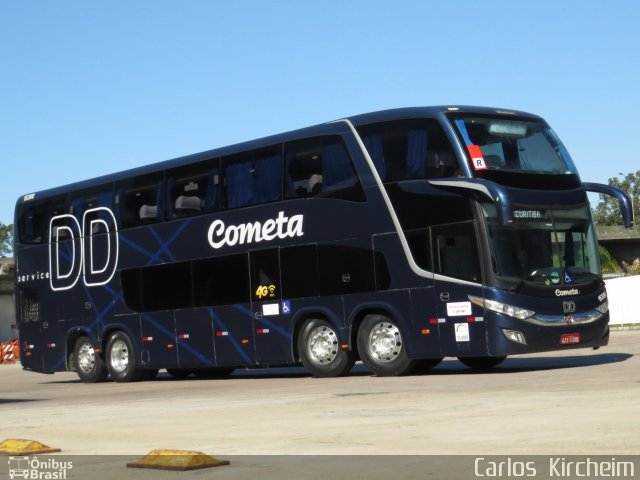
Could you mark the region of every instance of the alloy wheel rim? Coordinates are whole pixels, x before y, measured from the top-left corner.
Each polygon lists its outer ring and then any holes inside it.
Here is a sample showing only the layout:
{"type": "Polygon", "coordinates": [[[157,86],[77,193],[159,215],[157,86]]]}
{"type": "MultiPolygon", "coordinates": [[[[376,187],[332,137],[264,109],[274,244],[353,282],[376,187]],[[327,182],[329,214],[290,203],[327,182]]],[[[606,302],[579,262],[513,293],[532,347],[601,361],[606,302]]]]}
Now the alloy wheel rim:
{"type": "Polygon", "coordinates": [[[115,340],[111,347],[110,354],[110,365],[114,372],[121,373],[125,371],[129,364],[129,350],[127,344],[122,340],[115,340]]]}
{"type": "Polygon", "coordinates": [[[326,326],[321,326],[314,329],[309,336],[308,345],[308,350],[312,359],[316,363],[325,365],[334,361],[338,354],[338,339],[336,333],[330,328],[326,326]]]}
{"type": "Polygon", "coordinates": [[[380,322],[372,328],[368,338],[369,350],[375,359],[382,363],[389,363],[394,361],[398,356],[402,349],[402,338],[399,330],[395,324],[388,322],[380,322]]]}

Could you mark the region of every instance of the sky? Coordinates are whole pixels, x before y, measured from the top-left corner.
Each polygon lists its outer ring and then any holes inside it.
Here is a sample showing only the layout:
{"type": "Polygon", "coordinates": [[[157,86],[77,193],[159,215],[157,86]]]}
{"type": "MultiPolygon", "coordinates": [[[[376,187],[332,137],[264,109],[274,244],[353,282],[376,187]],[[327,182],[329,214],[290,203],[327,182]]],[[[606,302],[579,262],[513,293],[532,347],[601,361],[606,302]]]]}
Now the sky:
{"type": "Polygon", "coordinates": [[[93,2],[82,0],[1,0],[0,15],[0,223],[11,224],[17,196],[110,173],[357,114],[396,107],[435,105],[480,105],[529,111],[545,118],[564,141],[584,181],[604,183],[611,177],[640,170],[640,158],[631,150],[638,137],[640,102],[640,1],[540,0],[535,2],[495,1],[264,0],[152,0],[93,2]]]}

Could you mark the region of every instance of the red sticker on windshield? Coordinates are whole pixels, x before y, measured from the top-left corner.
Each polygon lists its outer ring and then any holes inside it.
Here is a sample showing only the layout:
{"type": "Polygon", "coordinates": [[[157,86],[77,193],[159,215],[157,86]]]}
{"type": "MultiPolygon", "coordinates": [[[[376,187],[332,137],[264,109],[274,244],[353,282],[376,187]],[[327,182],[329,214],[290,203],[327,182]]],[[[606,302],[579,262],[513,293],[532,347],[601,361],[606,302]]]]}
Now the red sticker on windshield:
{"type": "Polygon", "coordinates": [[[488,169],[486,164],[481,150],[478,145],[468,145],[467,148],[471,158],[474,170],[484,170],[488,169]]]}

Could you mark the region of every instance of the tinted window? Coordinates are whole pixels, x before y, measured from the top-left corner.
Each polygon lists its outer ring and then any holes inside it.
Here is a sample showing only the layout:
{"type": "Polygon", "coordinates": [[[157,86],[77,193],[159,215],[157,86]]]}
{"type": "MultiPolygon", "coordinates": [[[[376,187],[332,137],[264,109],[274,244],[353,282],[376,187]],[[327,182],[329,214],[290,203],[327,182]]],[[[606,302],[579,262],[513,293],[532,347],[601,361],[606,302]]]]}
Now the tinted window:
{"type": "Polygon", "coordinates": [[[114,201],[121,226],[124,228],[161,221],[163,217],[163,177],[162,173],[157,173],[133,178],[116,185],[114,201]]]}
{"type": "Polygon", "coordinates": [[[254,300],[269,300],[281,298],[279,256],[279,249],[271,249],[253,252],[252,251],[251,256],[252,284],[251,288],[254,300]]]}
{"type": "Polygon", "coordinates": [[[387,122],[360,127],[359,132],[381,178],[385,182],[393,182],[413,179],[451,177],[459,174],[459,165],[450,143],[437,120],[422,119],[418,120],[387,122]]]}
{"type": "Polygon", "coordinates": [[[324,295],[354,293],[375,290],[374,257],[372,250],[365,248],[360,248],[335,245],[319,245],[318,250],[320,293],[324,295]]]}
{"type": "Polygon", "coordinates": [[[481,282],[481,272],[476,240],[476,235],[473,221],[461,223],[435,226],[431,228],[434,265],[434,272],[448,276],[476,282],[481,282]]]}
{"type": "Polygon", "coordinates": [[[127,306],[135,311],[148,311],[169,310],[192,307],[191,269],[190,261],[170,264],[153,266],[125,271],[121,274],[123,292],[127,306]]]}
{"type": "Polygon", "coordinates": [[[191,274],[189,262],[178,263],[148,267],[143,270],[142,278],[143,286],[142,290],[143,294],[143,306],[145,311],[168,310],[183,308],[188,308],[192,306],[191,291],[191,274]]]}
{"type": "Polygon", "coordinates": [[[30,204],[27,206],[22,206],[18,221],[18,239],[20,243],[30,244],[49,243],[49,226],[51,218],[68,213],[69,210],[66,197],[60,197],[60,198],[49,200],[36,204],[30,204]]]}
{"type": "Polygon", "coordinates": [[[286,174],[286,198],[299,198],[319,196],[338,198],[355,201],[364,201],[365,197],[351,159],[341,138],[336,136],[329,137],[318,137],[285,144],[286,174]]]}
{"type": "Polygon", "coordinates": [[[428,228],[427,229],[414,230],[405,231],[405,235],[413,257],[418,266],[425,270],[432,271],[430,247],[429,232],[428,228]]]}
{"type": "Polygon", "coordinates": [[[135,311],[143,311],[142,276],[142,269],[131,269],[122,271],[120,275],[123,295],[126,306],[135,311]]]}
{"type": "Polygon", "coordinates": [[[213,160],[168,171],[166,175],[166,194],[165,216],[168,220],[216,211],[220,208],[220,189],[219,160],[213,160]]]}
{"type": "Polygon", "coordinates": [[[250,302],[250,290],[248,260],[248,254],[241,254],[214,258],[198,260],[193,262],[193,282],[195,306],[201,306],[220,305],[250,302]]]}
{"type": "Polygon", "coordinates": [[[318,279],[318,264],[317,249],[316,245],[305,245],[283,248],[280,251],[281,264],[282,292],[283,298],[299,298],[316,296],[319,294],[318,279]]]}
{"type": "Polygon", "coordinates": [[[100,207],[108,208],[112,210],[113,206],[113,185],[109,184],[103,186],[74,194],[71,196],[70,207],[70,212],[76,217],[81,228],[83,228],[83,220],[87,220],[87,225],[89,225],[93,232],[83,232],[86,236],[90,233],[94,235],[107,232],[107,225],[111,225],[112,223],[109,213],[103,210],[92,211],[84,217],[86,212],[100,207]],[[98,222],[92,222],[92,220],[103,220],[98,222]]]}
{"type": "Polygon", "coordinates": [[[281,163],[281,145],[247,152],[222,158],[224,185],[224,208],[236,208],[280,200],[282,190],[281,163]]]}

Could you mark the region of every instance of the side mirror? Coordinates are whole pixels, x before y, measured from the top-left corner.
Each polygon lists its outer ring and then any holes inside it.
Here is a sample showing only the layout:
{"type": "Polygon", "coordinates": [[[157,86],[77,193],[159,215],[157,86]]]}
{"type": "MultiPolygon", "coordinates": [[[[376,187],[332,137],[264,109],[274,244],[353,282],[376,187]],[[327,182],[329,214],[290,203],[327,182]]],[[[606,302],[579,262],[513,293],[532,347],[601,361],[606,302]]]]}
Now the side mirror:
{"type": "Polygon", "coordinates": [[[622,216],[623,222],[625,228],[630,228],[634,225],[633,210],[631,200],[625,192],[615,187],[609,185],[585,182],[582,184],[586,191],[607,195],[616,198],[618,201],[622,216]]]}

